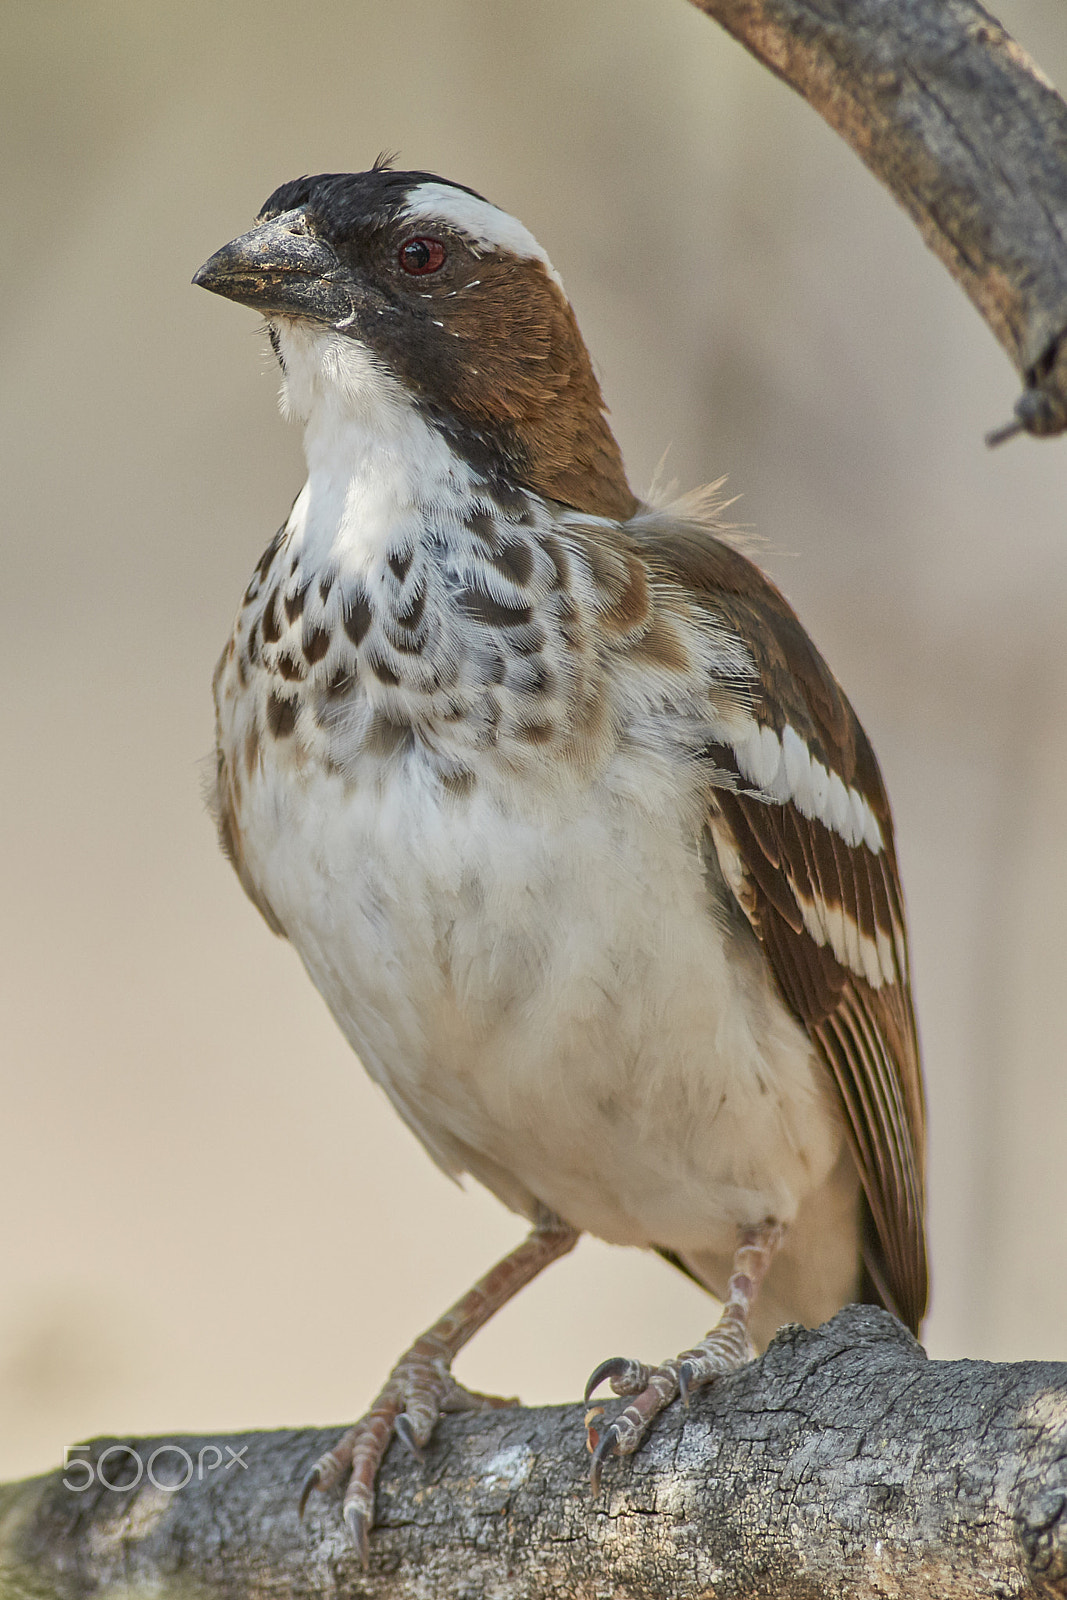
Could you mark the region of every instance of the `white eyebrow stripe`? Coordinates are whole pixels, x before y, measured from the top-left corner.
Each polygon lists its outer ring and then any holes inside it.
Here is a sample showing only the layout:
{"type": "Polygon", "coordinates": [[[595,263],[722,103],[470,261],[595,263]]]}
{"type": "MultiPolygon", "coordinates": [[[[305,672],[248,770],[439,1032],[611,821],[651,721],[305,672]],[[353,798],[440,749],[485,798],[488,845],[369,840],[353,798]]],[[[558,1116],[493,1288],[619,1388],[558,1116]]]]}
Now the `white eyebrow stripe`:
{"type": "Polygon", "coordinates": [[[424,183],[414,187],[407,193],[403,214],[413,220],[429,222],[437,221],[466,234],[475,246],[487,251],[506,251],[518,257],[540,261],[549,276],[562,292],[563,284],[546,253],[526,227],[516,218],[484,200],[445,183],[424,183]]]}

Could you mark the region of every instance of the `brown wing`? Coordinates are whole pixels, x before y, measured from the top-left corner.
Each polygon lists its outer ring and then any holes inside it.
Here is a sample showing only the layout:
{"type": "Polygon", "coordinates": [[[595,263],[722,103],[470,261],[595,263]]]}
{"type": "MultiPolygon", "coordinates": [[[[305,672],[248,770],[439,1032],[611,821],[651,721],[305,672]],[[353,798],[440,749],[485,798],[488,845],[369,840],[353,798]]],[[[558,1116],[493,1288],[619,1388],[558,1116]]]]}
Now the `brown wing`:
{"type": "Polygon", "coordinates": [[[708,827],[724,875],[761,941],[782,994],[812,1038],[835,1083],[866,1199],[865,1262],[875,1295],[917,1333],[928,1294],[924,1214],[924,1103],[917,1033],[910,991],[906,929],[889,804],[872,749],[845,695],[780,593],[742,554],[704,530],[653,518],[631,526],[653,571],[684,586],[693,600],[746,641],[758,676],[748,717],[706,748],[717,786],[709,789],[708,827]]]}

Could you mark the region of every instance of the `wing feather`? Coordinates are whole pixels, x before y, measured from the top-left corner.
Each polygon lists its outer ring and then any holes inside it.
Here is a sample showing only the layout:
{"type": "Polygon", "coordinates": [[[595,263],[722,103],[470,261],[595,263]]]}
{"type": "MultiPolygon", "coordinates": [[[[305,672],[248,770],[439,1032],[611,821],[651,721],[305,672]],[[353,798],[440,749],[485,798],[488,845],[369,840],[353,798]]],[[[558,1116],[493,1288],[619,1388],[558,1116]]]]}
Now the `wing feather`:
{"type": "Polygon", "coordinates": [[[917,1032],[911,997],[905,920],[889,804],[872,749],[846,697],[779,591],[742,553],[707,530],[651,515],[632,524],[653,575],[681,584],[718,630],[732,629],[751,653],[757,676],[748,718],[731,738],[719,731],[707,747],[709,777],[707,831],[720,856],[724,876],[762,943],[780,991],[813,1040],[837,1090],[846,1132],[857,1164],[868,1210],[863,1242],[870,1281],[878,1297],[917,1332],[926,1308],[928,1286],[924,1215],[925,1113],[917,1032]],[[780,741],[783,762],[772,783],[762,777],[775,750],[766,729],[780,741]],[[758,750],[761,782],[752,782],[745,765],[758,750]]]}

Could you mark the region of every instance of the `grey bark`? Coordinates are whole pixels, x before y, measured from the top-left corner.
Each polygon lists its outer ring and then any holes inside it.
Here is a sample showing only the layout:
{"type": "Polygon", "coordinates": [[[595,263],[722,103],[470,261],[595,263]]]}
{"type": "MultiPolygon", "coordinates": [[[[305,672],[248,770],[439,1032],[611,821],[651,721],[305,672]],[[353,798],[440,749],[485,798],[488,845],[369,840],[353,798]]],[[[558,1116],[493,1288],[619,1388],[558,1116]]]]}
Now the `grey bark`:
{"type": "MultiPolygon", "coordinates": [[[[500,1600],[559,1594],[581,1600],[650,1600],[654,1597],[848,1597],[1067,1596],[1067,1364],[930,1362],[904,1329],[883,1311],[852,1306],[820,1330],[783,1329],[762,1360],[666,1415],[643,1450],[628,1462],[610,1462],[601,1499],[589,1495],[580,1406],[444,1418],[421,1466],[394,1443],[383,1469],[369,1571],[363,1574],[342,1530],[337,1499],[314,1499],[303,1527],[296,1516],[297,1485],[334,1431],[251,1433],[227,1439],[127,1440],[104,1461],[104,1476],[121,1486],[162,1442],[183,1447],[194,1465],[204,1447],[243,1452],[240,1466],[215,1465],[180,1489],[92,1486],[80,1494],[63,1486],[64,1472],[0,1489],[0,1591],[7,1599],[145,1593],[163,1598],[368,1595],[387,1600],[490,1596],[500,1600]]],[[[174,1449],[154,1461],[157,1480],[186,1473],[174,1449]]],[[[95,1464],[112,1441],[100,1440],[86,1456],[95,1464]]]]}
{"type": "Polygon", "coordinates": [[[1067,106],[1028,57],[975,0],[691,0],[808,101],[849,144],[909,212],[927,242],[968,294],[1012,360],[1025,385],[1013,424],[990,435],[990,443],[1019,430],[1045,436],[1067,430],[1067,106]]]}

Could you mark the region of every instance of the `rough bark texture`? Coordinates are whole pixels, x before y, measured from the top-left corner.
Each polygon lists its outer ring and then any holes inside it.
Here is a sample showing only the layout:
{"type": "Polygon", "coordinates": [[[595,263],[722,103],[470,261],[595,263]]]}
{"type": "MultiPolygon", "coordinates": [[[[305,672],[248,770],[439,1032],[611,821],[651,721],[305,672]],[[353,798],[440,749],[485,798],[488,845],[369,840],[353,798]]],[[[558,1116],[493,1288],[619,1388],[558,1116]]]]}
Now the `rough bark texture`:
{"type": "Polygon", "coordinates": [[[841,134],[909,212],[924,238],[967,292],[1025,380],[1015,425],[991,437],[991,442],[1021,428],[1039,436],[1067,430],[1067,106],[1022,50],[974,0],[691,0],[801,95],[841,134]]]}
{"type": "MultiPolygon", "coordinates": [[[[932,1363],[888,1313],[854,1306],[819,1330],[783,1329],[763,1359],[664,1418],[645,1450],[628,1462],[610,1464],[601,1500],[589,1497],[580,1406],[446,1418],[421,1467],[394,1444],[383,1470],[369,1572],[363,1575],[345,1539],[336,1501],[315,1500],[302,1527],[296,1515],[297,1484],[334,1431],[260,1433],[219,1440],[177,1439],[194,1464],[206,1446],[208,1468],[180,1490],[91,1486],[81,1494],[63,1486],[63,1472],[0,1490],[0,1595],[12,1597],[150,1593],[164,1598],[371,1595],[385,1600],[566,1595],[576,1600],[671,1597],[972,1596],[1067,1596],[1067,1364],[932,1363]],[[248,1466],[209,1465],[230,1447],[248,1466]]],[[[133,1456],[120,1449],[105,1460],[105,1476],[117,1485],[136,1472],[133,1456]]],[[[156,1459],[159,1481],[185,1474],[184,1460],[173,1451],[156,1459]]],[[[144,1464],[162,1441],[126,1441],[144,1464]]],[[[87,1455],[95,1463],[113,1441],[100,1440],[87,1455]]]]}

